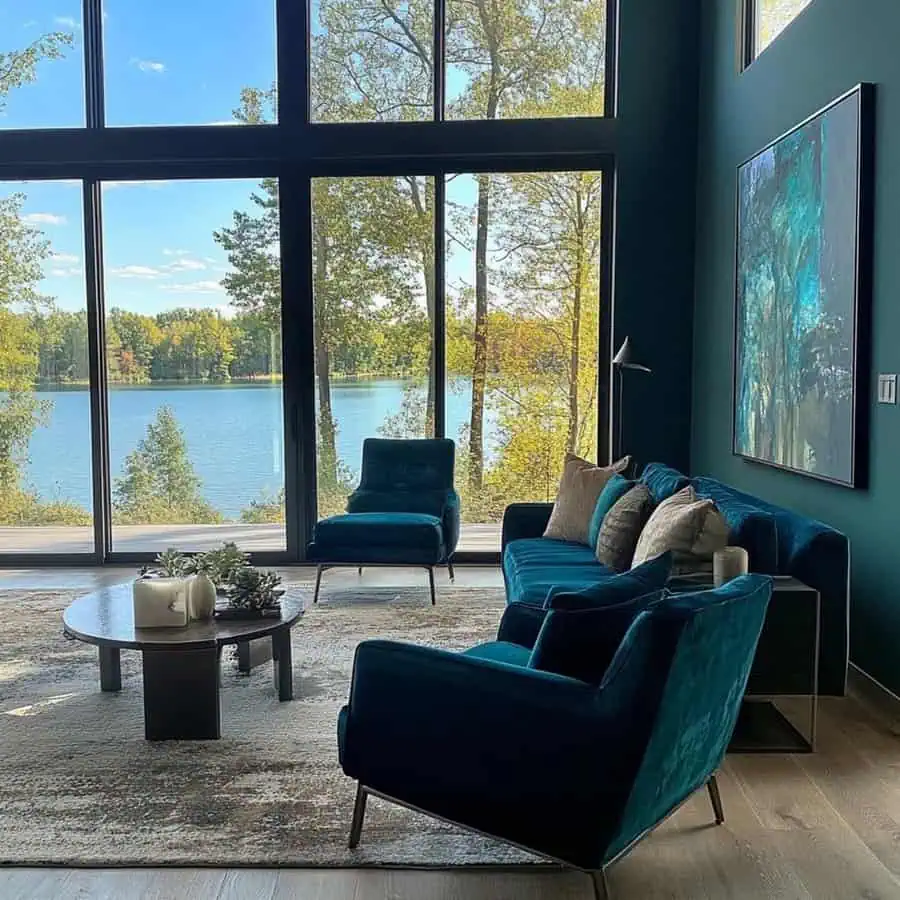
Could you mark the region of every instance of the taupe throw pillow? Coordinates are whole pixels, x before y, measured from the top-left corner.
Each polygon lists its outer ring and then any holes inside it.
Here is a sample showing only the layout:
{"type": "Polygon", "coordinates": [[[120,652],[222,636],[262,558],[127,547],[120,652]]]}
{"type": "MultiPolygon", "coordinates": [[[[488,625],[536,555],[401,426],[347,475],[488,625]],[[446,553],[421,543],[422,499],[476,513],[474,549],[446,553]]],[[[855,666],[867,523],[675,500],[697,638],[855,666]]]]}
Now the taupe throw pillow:
{"type": "Polygon", "coordinates": [[[552,539],[587,544],[591,520],[597,500],[605,485],[612,476],[625,470],[630,464],[630,457],[626,457],[607,467],[599,467],[573,454],[567,454],[557,499],[543,536],[552,539]]]}
{"type": "Polygon", "coordinates": [[[659,505],[650,517],[639,538],[632,562],[633,566],[671,550],[674,558],[673,574],[682,574],[711,570],[713,554],[728,545],[729,527],[711,500],[698,498],[693,487],[688,486],[659,505]]]}
{"type": "Polygon", "coordinates": [[[637,543],[643,529],[653,510],[654,502],[651,492],[645,484],[639,483],[632,488],[614,504],[604,518],[599,534],[596,549],[596,556],[599,562],[619,572],[627,570],[631,565],[637,543]]]}

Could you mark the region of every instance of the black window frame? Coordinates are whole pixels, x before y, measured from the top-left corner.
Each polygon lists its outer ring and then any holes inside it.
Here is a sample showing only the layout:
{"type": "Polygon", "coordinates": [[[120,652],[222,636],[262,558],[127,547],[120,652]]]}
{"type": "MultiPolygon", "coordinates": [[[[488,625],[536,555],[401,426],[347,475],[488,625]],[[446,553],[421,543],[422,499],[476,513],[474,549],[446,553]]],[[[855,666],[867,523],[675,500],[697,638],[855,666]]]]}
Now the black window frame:
{"type": "MultiPolygon", "coordinates": [[[[760,17],[760,0],[738,0],[738,33],[739,67],[742,72],[752,65],[765,51],[771,44],[759,49],[760,17]]],[[[801,16],[810,8],[814,0],[809,0],[805,7],[801,9],[786,27],[785,32],[801,16]]],[[[776,39],[781,37],[780,33],[776,39]]]]}
{"type": "MultiPolygon", "coordinates": [[[[279,179],[283,323],[285,490],[287,499],[286,550],[250,554],[255,565],[302,564],[316,518],[316,424],[312,336],[313,294],[311,261],[312,227],[311,185],[313,177],[425,175],[436,178],[435,233],[436,273],[435,360],[436,434],[445,433],[445,381],[444,176],[457,173],[599,170],[603,175],[598,384],[598,458],[608,460],[611,447],[611,351],[613,314],[616,171],[619,131],[617,117],[618,0],[607,0],[605,117],[449,121],[444,119],[443,25],[446,0],[435,0],[434,121],[421,122],[311,123],[310,118],[310,0],[276,0],[278,123],[254,126],[105,126],[102,0],[83,0],[86,126],[82,128],[0,131],[0,181],[79,180],[83,186],[86,285],[88,308],[95,550],[88,554],[0,553],[0,567],[139,564],[153,559],[153,552],[118,552],[112,547],[108,402],[106,386],[101,184],[106,180],[257,179],[272,177],[279,179]]],[[[498,553],[457,553],[458,562],[496,562],[498,553]]]]}

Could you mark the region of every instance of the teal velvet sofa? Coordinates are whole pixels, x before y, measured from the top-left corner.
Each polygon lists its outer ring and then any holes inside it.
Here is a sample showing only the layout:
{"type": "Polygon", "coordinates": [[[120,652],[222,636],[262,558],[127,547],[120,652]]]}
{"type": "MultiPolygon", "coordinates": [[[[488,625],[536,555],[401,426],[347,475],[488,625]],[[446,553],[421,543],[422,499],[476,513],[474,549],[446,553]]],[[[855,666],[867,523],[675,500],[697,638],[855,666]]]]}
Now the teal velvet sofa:
{"type": "MultiPolygon", "coordinates": [[[[640,475],[657,504],[688,485],[693,485],[699,496],[713,499],[731,528],[729,543],[747,548],[753,572],[775,576],[793,576],[818,591],[821,599],[819,655],[819,694],[841,696],[845,693],[848,658],[849,573],[849,543],[843,534],[820,522],[749,495],[709,477],[689,477],[661,463],[651,463],[640,475]]],[[[577,591],[613,574],[596,560],[591,547],[542,538],[553,504],[512,504],[505,512],[502,537],[502,562],[508,602],[542,607],[549,590],[577,591]]],[[[797,693],[797,631],[808,628],[805,617],[795,619],[790,608],[779,608],[764,630],[750,682],[766,685],[766,695],[797,693]]]]}
{"type": "MultiPolygon", "coordinates": [[[[569,609],[569,600],[546,612],[524,604],[511,604],[504,615],[496,640],[461,653],[383,640],[364,641],[356,651],[349,701],[338,719],[339,756],[344,773],[358,782],[349,843],[352,850],[361,839],[368,795],[374,795],[495,838],[592,874],[597,897],[609,897],[606,870],[698,790],[708,787],[717,823],[725,820],[715,778],[732,735],[771,593],[771,578],[748,574],[717,590],[670,596],[661,591],[614,606],[569,609]],[[557,620],[576,624],[562,628],[564,641],[590,630],[581,617],[592,619],[598,640],[582,658],[594,667],[578,678],[534,661],[557,620]]],[[[555,661],[568,662],[565,652],[555,661]]]]}

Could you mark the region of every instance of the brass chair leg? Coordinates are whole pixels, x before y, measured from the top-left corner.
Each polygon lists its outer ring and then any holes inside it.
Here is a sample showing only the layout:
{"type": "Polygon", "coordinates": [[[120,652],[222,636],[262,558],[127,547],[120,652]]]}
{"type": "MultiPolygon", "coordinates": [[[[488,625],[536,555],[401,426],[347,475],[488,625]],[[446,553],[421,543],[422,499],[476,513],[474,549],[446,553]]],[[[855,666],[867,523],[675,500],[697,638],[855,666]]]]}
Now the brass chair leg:
{"type": "Polygon", "coordinates": [[[429,565],[428,569],[430,588],[431,599],[431,603],[433,606],[436,605],[435,581],[434,576],[434,567],[429,565]]]}
{"type": "Polygon", "coordinates": [[[712,807],[714,812],[716,824],[723,824],[725,820],[724,812],[720,793],[716,776],[712,774],[707,783],[707,787],[712,807]]]}
{"type": "Polygon", "coordinates": [[[356,849],[360,841],[363,824],[366,810],[367,792],[362,784],[358,783],[348,843],[348,848],[351,850],[356,849]]]}
{"type": "Polygon", "coordinates": [[[314,593],[313,603],[315,604],[318,602],[319,596],[320,586],[323,572],[323,568],[320,564],[317,568],[317,574],[314,593]]]}
{"type": "Polygon", "coordinates": [[[606,876],[605,870],[601,869],[590,873],[594,890],[594,896],[595,900],[611,900],[611,894],[606,876]]]}

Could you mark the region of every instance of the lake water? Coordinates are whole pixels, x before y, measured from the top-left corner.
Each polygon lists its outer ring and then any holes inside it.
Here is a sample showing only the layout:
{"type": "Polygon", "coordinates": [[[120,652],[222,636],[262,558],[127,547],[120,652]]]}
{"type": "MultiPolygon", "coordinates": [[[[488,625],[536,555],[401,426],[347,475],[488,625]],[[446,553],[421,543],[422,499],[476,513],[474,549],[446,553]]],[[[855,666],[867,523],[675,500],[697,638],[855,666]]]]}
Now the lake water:
{"type": "MultiPolygon", "coordinates": [[[[169,405],[182,427],[196,474],[201,478],[203,496],[228,518],[237,518],[250,501],[280,490],[284,482],[283,414],[281,385],[263,385],[123,387],[110,390],[110,456],[113,478],[121,474],[125,457],[134,450],[159,407],[169,405]]],[[[38,396],[53,403],[48,425],[37,429],[31,441],[28,480],[44,499],[66,499],[91,508],[90,394],[85,390],[41,391],[38,396]]],[[[332,403],[338,426],[338,453],[354,473],[358,476],[363,438],[376,435],[385,418],[400,411],[406,382],[392,379],[335,382],[332,386],[332,403]]],[[[470,384],[460,382],[447,395],[447,434],[456,438],[468,422],[471,396],[470,384]]],[[[486,423],[486,445],[489,449],[496,426],[489,414],[486,423]]]]}

